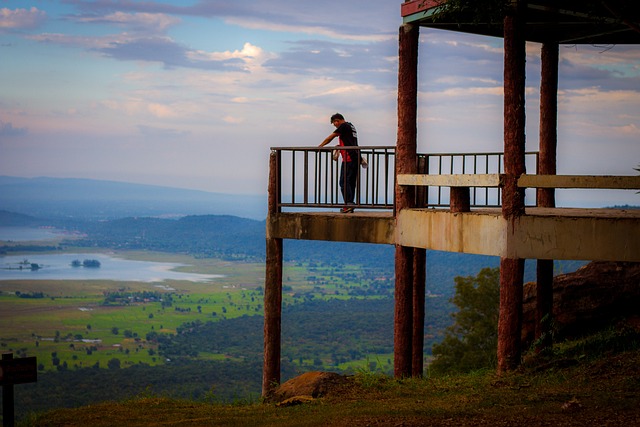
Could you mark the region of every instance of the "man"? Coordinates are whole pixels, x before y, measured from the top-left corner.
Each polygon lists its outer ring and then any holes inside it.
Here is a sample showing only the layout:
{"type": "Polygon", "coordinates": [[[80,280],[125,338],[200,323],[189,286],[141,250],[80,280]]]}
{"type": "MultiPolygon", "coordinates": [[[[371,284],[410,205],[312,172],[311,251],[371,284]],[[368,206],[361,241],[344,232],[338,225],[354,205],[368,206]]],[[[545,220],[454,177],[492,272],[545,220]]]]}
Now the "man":
{"type": "MultiPolygon", "coordinates": [[[[360,159],[359,151],[353,150],[340,150],[342,161],[339,182],[345,205],[339,212],[350,213],[354,211],[354,201],[356,184],[360,166],[359,157],[360,159]]],[[[344,120],[343,114],[337,113],[331,116],[331,123],[335,126],[336,130],[324,139],[319,146],[322,147],[328,144],[335,138],[339,137],[339,146],[358,146],[357,132],[353,124],[344,120]]]]}

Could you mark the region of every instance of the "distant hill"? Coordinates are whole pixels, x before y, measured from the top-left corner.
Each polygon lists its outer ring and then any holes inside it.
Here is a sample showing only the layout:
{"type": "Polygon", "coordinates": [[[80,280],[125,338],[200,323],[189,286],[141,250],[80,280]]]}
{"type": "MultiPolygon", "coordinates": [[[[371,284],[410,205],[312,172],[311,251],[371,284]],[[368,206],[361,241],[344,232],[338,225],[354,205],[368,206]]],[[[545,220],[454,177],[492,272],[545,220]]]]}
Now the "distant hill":
{"type": "Polygon", "coordinates": [[[49,225],[51,221],[46,219],[37,218],[29,215],[6,211],[7,210],[0,210],[0,226],[11,227],[36,227],[45,225],[49,225]]]}
{"type": "Polygon", "coordinates": [[[179,217],[189,215],[229,215],[260,220],[266,219],[267,196],[235,195],[140,184],[86,179],[41,177],[35,178],[24,178],[0,176],[0,210],[4,210],[37,217],[56,218],[73,218],[93,220],[99,220],[138,216],[161,217],[179,217]]]}

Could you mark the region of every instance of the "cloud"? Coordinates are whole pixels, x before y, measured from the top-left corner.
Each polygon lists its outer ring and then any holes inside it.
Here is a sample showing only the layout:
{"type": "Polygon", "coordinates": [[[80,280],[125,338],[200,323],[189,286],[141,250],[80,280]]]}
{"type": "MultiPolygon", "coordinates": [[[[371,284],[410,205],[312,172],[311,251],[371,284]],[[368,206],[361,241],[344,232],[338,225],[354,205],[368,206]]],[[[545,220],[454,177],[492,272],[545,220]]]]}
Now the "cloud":
{"type": "Polygon", "coordinates": [[[244,118],[237,117],[231,116],[225,116],[223,119],[224,122],[231,124],[241,124],[243,121],[244,123],[244,118]]]}
{"type": "Polygon", "coordinates": [[[635,137],[640,137],[640,127],[633,123],[622,126],[619,126],[615,127],[618,133],[635,137]]]}
{"type": "Polygon", "coordinates": [[[184,130],[163,128],[151,126],[142,125],[138,125],[137,127],[140,133],[144,136],[152,139],[156,141],[162,141],[168,139],[182,138],[188,136],[189,132],[184,130]]]}
{"type": "Polygon", "coordinates": [[[187,57],[196,64],[209,62],[218,63],[228,62],[228,64],[234,64],[246,71],[256,71],[262,68],[263,63],[271,58],[277,57],[275,54],[266,52],[263,49],[248,42],[245,42],[241,50],[218,52],[208,52],[200,50],[187,52],[187,57]],[[242,67],[238,61],[242,61],[243,65],[242,67]]]}
{"type": "Polygon", "coordinates": [[[313,35],[315,37],[323,36],[329,38],[338,39],[346,41],[377,42],[392,40],[396,39],[395,33],[370,34],[346,34],[340,31],[342,28],[329,28],[321,26],[315,26],[301,25],[298,23],[284,24],[286,23],[275,23],[258,18],[248,20],[241,18],[228,18],[227,23],[254,30],[263,30],[277,32],[285,32],[307,34],[313,35]]]}
{"type": "Polygon", "coordinates": [[[320,7],[294,7],[290,0],[260,0],[233,2],[226,0],[200,0],[190,5],[175,5],[158,2],[135,2],[127,0],[94,1],[80,0],[67,0],[86,14],[108,14],[117,11],[125,12],[156,13],[207,18],[221,18],[226,22],[243,28],[292,33],[303,33],[346,40],[363,41],[379,41],[385,38],[396,37],[397,29],[388,27],[388,16],[395,16],[400,26],[400,4],[387,0],[323,0],[320,7]]]}
{"type": "Polygon", "coordinates": [[[164,33],[170,28],[180,23],[181,19],[164,14],[158,13],[127,13],[118,11],[113,13],[102,16],[81,16],[76,18],[77,21],[83,23],[96,23],[111,24],[127,28],[136,32],[149,33],[164,33]]]}
{"type": "Polygon", "coordinates": [[[13,127],[12,123],[7,123],[0,121],[0,137],[13,137],[25,135],[28,133],[27,128],[21,128],[13,127]]]}
{"type": "Polygon", "coordinates": [[[99,51],[109,57],[120,60],[125,60],[155,62],[163,63],[165,67],[173,67],[180,66],[185,67],[214,68],[223,69],[223,64],[219,61],[194,62],[189,60],[187,53],[189,49],[167,37],[153,36],[134,38],[113,42],[107,47],[100,48],[99,51]]]}
{"type": "Polygon", "coordinates": [[[274,73],[283,74],[291,74],[338,79],[360,83],[364,82],[383,87],[397,86],[397,62],[395,57],[397,53],[397,43],[393,42],[366,44],[353,44],[329,42],[316,40],[302,40],[295,42],[291,42],[288,50],[282,52],[276,57],[265,62],[263,66],[274,73]],[[389,61],[389,57],[394,57],[394,61],[389,61]]]}
{"type": "Polygon", "coordinates": [[[161,63],[167,68],[179,67],[212,70],[216,70],[243,69],[245,63],[240,59],[229,55],[211,53],[206,55],[199,51],[190,50],[187,46],[181,44],[166,36],[133,36],[126,34],[122,34],[102,36],[77,36],[62,34],[45,33],[36,35],[28,36],[29,39],[41,42],[80,47],[92,51],[98,52],[107,57],[123,61],[136,61],[161,63]]]}
{"type": "Polygon", "coordinates": [[[607,90],[597,87],[591,87],[572,90],[564,90],[559,93],[559,113],[571,120],[573,132],[579,135],[592,137],[597,136],[606,141],[610,141],[612,137],[628,138],[632,137],[637,138],[640,125],[640,117],[629,115],[629,111],[637,111],[640,100],[640,94],[635,90],[607,90]]]}
{"type": "Polygon", "coordinates": [[[0,9],[0,32],[7,32],[20,30],[33,29],[39,27],[46,19],[46,13],[37,9],[36,7],[31,7],[29,10],[25,9],[17,9],[13,10],[6,8],[0,9]]]}

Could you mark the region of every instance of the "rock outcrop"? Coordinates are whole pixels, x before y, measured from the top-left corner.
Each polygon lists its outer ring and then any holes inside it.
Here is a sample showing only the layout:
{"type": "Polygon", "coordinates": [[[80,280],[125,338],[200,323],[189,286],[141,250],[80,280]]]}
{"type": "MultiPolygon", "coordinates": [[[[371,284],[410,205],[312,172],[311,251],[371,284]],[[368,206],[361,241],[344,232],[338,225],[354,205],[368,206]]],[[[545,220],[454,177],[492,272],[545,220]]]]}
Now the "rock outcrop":
{"type": "Polygon", "coordinates": [[[302,374],[280,385],[275,391],[269,400],[275,402],[279,402],[291,404],[297,404],[309,401],[309,398],[316,398],[324,396],[336,389],[338,387],[348,382],[349,377],[330,372],[322,372],[315,371],[302,374]]]}
{"type": "MultiPolygon", "coordinates": [[[[617,320],[624,320],[640,316],[640,263],[622,262],[591,262],[572,273],[555,276],[553,287],[553,322],[556,333],[556,338],[575,337],[606,326],[617,320]]],[[[536,282],[524,284],[522,341],[526,347],[534,341],[535,327],[536,282]]]]}

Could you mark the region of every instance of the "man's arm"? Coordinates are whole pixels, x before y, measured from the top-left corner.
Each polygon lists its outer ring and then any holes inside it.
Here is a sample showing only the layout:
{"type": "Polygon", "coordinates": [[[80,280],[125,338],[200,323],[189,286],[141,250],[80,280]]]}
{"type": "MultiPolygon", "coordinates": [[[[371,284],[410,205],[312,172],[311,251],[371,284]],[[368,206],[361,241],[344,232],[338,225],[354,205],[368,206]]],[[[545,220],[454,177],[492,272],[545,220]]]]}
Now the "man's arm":
{"type": "Polygon", "coordinates": [[[339,136],[339,133],[335,132],[331,134],[326,138],[325,138],[319,146],[320,147],[322,147],[326,145],[332,141],[335,138],[339,136]]]}

